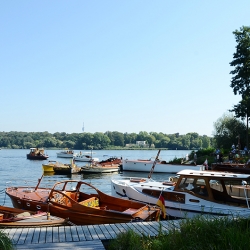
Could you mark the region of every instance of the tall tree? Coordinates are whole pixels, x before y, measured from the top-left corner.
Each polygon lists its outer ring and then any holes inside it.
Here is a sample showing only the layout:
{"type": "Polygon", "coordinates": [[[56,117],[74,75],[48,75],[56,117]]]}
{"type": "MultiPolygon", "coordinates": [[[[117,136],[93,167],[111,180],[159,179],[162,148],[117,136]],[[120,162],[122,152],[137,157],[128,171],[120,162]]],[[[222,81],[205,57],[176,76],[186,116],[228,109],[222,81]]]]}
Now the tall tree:
{"type": "Polygon", "coordinates": [[[246,26],[242,26],[239,30],[235,30],[233,33],[237,42],[236,51],[233,56],[233,61],[229,65],[236,68],[229,73],[233,75],[230,87],[233,88],[234,95],[238,94],[242,96],[242,100],[240,101],[238,105],[234,105],[234,108],[230,112],[235,112],[235,116],[242,119],[247,118],[247,129],[246,133],[247,145],[248,147],[248,127],[250,108],[249,110],[250,104],[249,98],[250,92],[250,27],[246,26]]]}

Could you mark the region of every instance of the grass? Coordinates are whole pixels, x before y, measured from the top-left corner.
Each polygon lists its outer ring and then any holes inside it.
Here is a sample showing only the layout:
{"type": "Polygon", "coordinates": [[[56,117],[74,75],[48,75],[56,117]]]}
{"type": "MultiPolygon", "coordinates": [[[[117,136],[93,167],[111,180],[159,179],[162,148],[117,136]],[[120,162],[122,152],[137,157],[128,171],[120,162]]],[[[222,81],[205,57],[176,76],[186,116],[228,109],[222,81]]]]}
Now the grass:
{"type": "Polygon", "coordinates": [[[142,249],[147,250],[161,250],[166,249],[177,250],[202,250],[206,249],[211,250],[235,250],[250,249],[250,219],[242,218],[233,219],[229,217],[221,217],[207,220],[206,217],[199,216],[192,219],[186,219],[181,222],[179,229],[170,230],[168,233],[164,232],[160,229],[159,233],[157,237],[152,237],[145,235],[141,236],[131,230],[120,234],[110,243],[107,249],[110,250],[138,250],[142,249]]]}
{"type": "Polygon", "coordinates": [[[1,229],[0,231],[0,249],[3,250],[10,250],[15,249],[13,244],[11,240],[6,233],[4,233],[1,229]]]}

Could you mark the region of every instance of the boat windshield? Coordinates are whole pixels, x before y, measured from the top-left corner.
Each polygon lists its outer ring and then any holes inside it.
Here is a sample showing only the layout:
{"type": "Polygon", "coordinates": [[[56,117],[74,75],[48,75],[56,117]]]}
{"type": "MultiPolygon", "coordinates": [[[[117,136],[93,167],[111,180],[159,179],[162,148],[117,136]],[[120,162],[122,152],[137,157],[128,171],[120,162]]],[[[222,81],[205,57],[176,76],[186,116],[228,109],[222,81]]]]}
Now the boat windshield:
{"type": "Polygon", "coordinates": [[[193,193],[205,196],[208,196],[205,180],[206,179],[200,178],[182,178],[181,183],[180,181],[179,187],[181,190],[192,191],[193,193]]]}

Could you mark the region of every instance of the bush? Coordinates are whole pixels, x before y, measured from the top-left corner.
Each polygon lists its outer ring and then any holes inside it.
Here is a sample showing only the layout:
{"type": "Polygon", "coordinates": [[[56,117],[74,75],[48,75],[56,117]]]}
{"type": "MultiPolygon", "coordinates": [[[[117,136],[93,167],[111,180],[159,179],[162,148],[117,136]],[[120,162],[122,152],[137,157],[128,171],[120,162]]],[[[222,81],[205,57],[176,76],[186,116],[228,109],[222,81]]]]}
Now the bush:
{"type": "Polygon", "coordinates": [[[10,250],[14,249],[13,243],[12,242],[9,238],[7,234],[1,230],[0,231],[0,249],[3,250],[10,250]]]}

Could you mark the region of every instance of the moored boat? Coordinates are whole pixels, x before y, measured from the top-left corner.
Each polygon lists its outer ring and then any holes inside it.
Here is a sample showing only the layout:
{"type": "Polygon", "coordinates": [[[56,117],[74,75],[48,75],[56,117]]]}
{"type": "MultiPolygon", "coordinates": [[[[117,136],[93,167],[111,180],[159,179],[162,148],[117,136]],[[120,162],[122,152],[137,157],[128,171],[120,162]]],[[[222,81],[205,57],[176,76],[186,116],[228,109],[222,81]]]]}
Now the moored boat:
{"type": "Polygon", "coordinates": [[[54,216],[52,216],[48,213],[39,211],[37,212],[15,208],[8,207],[4,206],[0,206],[0,228],[4,228],[15,227],[15,228],[22,227],[29,227],[54,226],[65,225],[68,223],[67,220],[54,216]]]}
{"type": "Polygon", "coordinates": [[[234,172],[239,173],[250,174],[250,164],[246,163],[247,164],[237,163],[224,162],[222,163],[212,163],[211,166],[212,170],[217,171],[234,172]]]}
{"type": "Polygon", "coordinates": [[[55,183],[52,188],[40,187],[41,179],[40,179],[36,187],[14,187],[14,186],[6,188],[6,193],[11,199],[13,206],[17,208],[24,209],[28,208],[35,211],[38,209],[42,211],[48,211],[53,215],[69,219],[69,221],[77,225],[88,225],[112,223],[124,223],[122,222],[158,220],[160,212],[158,208],[138,202],[126,200],[110,196],[102,192],[90,184],[85,182],[73,180],[68,180],[55,183]]]}
{"type": "Polygon", "coordinates": [[[96,158],[92,157],[93,153],[91,151],[90,153],[88,152],[83,153],[83,155],[81,152],[77,154],[74,154],[73,158],[75,161],[86,162],[98,162],[99,160],[99,158],[96,158]]]}
{"type": "MultiPolygon", "coordinates": [[[[203,165],[185,164],[170,164],[165,161],[157,160],[155,164],[155,167],[154,172],[157,173],[176,173],[184,169],[199,170],[200,170],[204,169],[203,165]]],[[[148,160],[139,159],[137,160],[132,160],[124,159],[122,162],[122,167],[123,171],[145,172],[150,172],[151,168],[155,161],[150,159],[148,160]]]]}
{"type": "Polygon", "coordinates": [[[250,184],[250,175],[242,174],[230,173],[211,171],[196,171],[187,169],[179,172],[177,182],[167,181],[155,181],[150,178],[143,178],[115,179],[111,180],[111,187],[112,195],[118,197],[142,202],[155,205],[161,194],[164,200],[164,204],[168,215],[179,218],[192,217],[199,214],[227,215],[250,216],[249,202],[250,192],[249,186],[250,184]]]}
{"type": "Polygon", "coordinates": [[[62,151],[57,153],[57,157],[60,158],[73,158],[74,152],[75,151],[69,150],[64,150],[62,151]]]}
{"type": "Polygon", "coordinates": [[[45,160],[49,158],[49,156],[45,154],[44,149],[42,148],[30,148],[30,153],[27,154],[27,159],[34,160],[45,160]]]}

